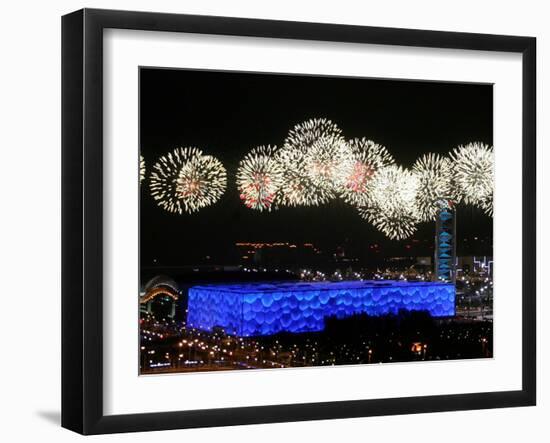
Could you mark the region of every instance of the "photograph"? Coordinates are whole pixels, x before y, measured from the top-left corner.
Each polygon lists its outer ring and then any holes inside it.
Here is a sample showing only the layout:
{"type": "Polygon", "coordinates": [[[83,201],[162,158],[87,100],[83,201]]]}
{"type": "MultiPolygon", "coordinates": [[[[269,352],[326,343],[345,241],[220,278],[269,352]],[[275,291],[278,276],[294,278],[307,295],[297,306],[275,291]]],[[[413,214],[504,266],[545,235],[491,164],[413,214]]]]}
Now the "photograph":
{"type": "Polygon", "coordinates": [[[140,375],[252,369],[257,370],[379,364],[493,358],[493,207],[494,177],[492,84],[185,69],[140,66],[139,71],[139,172],[140,280],[139,309],[140,375]]]}
{"type": "Polygon", "coordinates": [[[310,441],[329,443],[365,438],[413,443],[453,443],[467,439],[484,442],[539,442],[550,433],[550,384],[543,378],[550,368],[550,323],[544,321],[550,285],[544,271],[550,264],[550,211],[545,203],[550,192],[550,155],[543,156],[543,139],[550,140],[550,88],[539,87],[550,72],[550,28],[544,2],[463,2],[450,13],[435,0],[375,2],[258,1],[155,2],[120,0],[79,2],[30,0],[3,4],[2,117],[2,234],[4,298],[1,399],[5,419],[0,430],[1,442],[72,443],[92,435],[93,442],[158,443],[158,439],[196,439],[203,443],[310,441]]]}

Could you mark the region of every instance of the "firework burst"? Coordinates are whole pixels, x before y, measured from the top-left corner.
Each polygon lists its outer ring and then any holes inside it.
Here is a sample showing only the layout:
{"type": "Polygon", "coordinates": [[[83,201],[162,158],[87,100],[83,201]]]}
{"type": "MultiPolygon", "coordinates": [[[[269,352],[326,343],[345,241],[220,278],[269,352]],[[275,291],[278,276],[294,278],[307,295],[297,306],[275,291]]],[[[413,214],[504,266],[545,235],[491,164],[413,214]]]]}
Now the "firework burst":
{"type": "Polygon", "coordinates": [[[429,153],[424,155],[417,160],[413,166],[412,170],[417,179],[418,185],[418,191],[416,195],[416,204],[420,221],[434,221],[439,210],[438,202],[442,200],[454,199],[454,195],[453,188],[451,184],[451,160],[438,154],[429,153]]]}
{"type": "Polygon", "coordinates": [[[392,207],[384,210],[377,207],[359,207],[358,209],[360,216],[373,224],[377,229],[385,234],[389,238],[393,240],[402,240],[408,238],[414,234],[417,229],[418,219],[413,215],[408,212],[403,212],[392,207]]]}
{"type": "Polygon", "coordinates": [[[370,222],[390,239],[399,240],[410,237],[416,230],[416,226],[419,221],[418,211],[416,205],[416,198],[418,190],[418,179],[413,173],[399,166],[393,165],[381,169],[374,175],[370,202],[368,206],[358,208],[359,214],[370,222]]]}
{"type": "Polygon", "coordinates": [[[146,167],[144,158],[140,153],[139,172],[139,176],[140,184],[145,179],[146,171],[146,167]]]}
{"type": "Polygon", "coordinates": [[[266,146],[260,146],[249,152],[239,164],[236,179],[240,194],[241,199],[247,207],[261,211],[265,210],[270,211],[273,206],[276,194],[283,183],[284,175],[283,165],[273,156],[276,151],[276,147],[266,146]]]}
{"type": "Polygon", "coordinates": [[[481,203],[480,202],[479,206],[488,216],[493,217],[493,196],[491,195],[492,196],[488,198],[481,203]]]}
{"type": "Polygon", "coordinates": [[[194,148],[178,148],[160,158],[153,168],[150,178],[150,186],[151,194],[159,206],[170,212],[182,214],[183,212],[192,213],[217,201],[225,191],[227,182],[226,171],[221,162],[212,156],[203,154],[201,150],[194,148]]]}
{"type": "Polygon", "coordinates": [[[322,138],[315,142],[306,153],[305,158],[306,171],[309,176],[314,187],[320,191],[325,192],[329,199],[336,197],[338,193],[338,184],[342,182],[345,171],[349,170],[353,160],[349,146],[343,138],[339,137],[322,138]]]}
{"type": "Polygon", "coordinates": [[[330,199],[332,195],[321,188],[316,187],[307,171],[306,162],[306,153],[296,150],[283,149],[277,152],[275,159],[281,166],[283,173],[283,185],[279,188],[275,200],[275,204],[283,206],[316,206],[327,203],[330,199]]]}
{"type": "Polygon", "coordinates": [[[294,126],[294,127],[289,133],[284,143],[284,149],[297,149],[306,152],[317,142],[322,139],[336,139],[342,137],[342,133],[339,127],[330,120],[322,118],[313,118],[294,126]]]}
{"type": "Polygon", "coordinates": [[[317,205],[325,203],[337,195],[337,184],[340,180],[346,165],[351,162],[351,151],[337,125],[326,119],[311,119],[295,126],[289,133],[286,139],[278,157],[285,170],[285,180],[289,186],[282,189],[281,196],[281,203],[292,205],[317,205]]]}
{"type": "Polygon", "coordinates": [[[456,186],[459,200],[467,204],[471,204],[484,209],[486,213],[492,214],[493,183],[494,181],[494,156],[492,147],[483,143],[475,142],[454,149],[451,154],[453,173],[453,179],[456,186]]]}
{"type": "Polygon", "coordinates": [[[371,192],[374,175],[381,169],[394,163],[394,159],[385,147],[365,138],[356,138],[349,141],[348,145],[351,155],[351,161],[344,163],[343,170],[339,182],[339,188],[342,198],[349,203],[358,206],[365,206],[368,204],[371,192]]]}

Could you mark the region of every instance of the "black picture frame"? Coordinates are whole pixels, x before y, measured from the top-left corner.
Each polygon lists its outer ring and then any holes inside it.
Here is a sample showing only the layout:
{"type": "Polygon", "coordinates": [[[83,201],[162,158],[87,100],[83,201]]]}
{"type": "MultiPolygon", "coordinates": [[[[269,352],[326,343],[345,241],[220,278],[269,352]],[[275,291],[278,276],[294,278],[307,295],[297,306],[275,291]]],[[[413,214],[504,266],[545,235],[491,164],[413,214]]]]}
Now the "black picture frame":
{"type": "Polygon", "coordinates": [[[536,92],[536,38],[493,35],[249,19],[156,13],[83,9],[64,16],[62,20],[62,426],[83,434],[95,434],[310,420],[524,406],[536,405],[536,92]],[[522,258],[522,389],[514,391],[328,402],[121,415],[103,415],[103,305],[102,301],[103,237],[103,87],[103,30],[108,28],[310,40],[506,52],[522,54],[523,73],[522,122],[523,243],[522,258]]]}

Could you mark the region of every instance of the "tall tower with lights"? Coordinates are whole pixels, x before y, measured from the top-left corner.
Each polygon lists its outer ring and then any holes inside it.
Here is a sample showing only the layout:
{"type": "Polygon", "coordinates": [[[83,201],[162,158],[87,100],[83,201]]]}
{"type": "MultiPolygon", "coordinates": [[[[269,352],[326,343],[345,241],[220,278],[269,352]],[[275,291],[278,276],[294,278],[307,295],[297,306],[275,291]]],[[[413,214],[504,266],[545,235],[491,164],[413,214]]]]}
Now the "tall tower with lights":
{"type": "Polygon", "coordinates": [[[435,255],[434,259],[435,265],[435,280],[439,281],[456,283],[456,208],[451,200],[441,199],[438,203],[439,210],[437,216],[436,222],[435,243],[435,255]]]}

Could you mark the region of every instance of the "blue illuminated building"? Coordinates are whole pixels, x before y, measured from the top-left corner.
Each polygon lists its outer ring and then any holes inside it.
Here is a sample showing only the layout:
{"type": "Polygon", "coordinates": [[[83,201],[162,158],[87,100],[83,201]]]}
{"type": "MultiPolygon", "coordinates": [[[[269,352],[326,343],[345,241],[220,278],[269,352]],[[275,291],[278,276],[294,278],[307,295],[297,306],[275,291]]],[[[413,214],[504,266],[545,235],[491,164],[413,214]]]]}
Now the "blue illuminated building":
{"type": "Polygon", "coordinates": [[[310,332],[324,330],[324,318],[331,316],[342,318],[363,313],[373,316],[396,314],[399,310],[418,311],[428,311],[433,317],[446,317],[455,315],[455,286],[449,283],[439,282],[363,281],[346,281],[342,282],[228,284],[196,286],[189,289],[188,320],[189,326],[208,331],[215,327],[221,327],[226,333],[242,336],[270,335],[280,332],[310,332]]]}
{"type": "Polygon", "coordinates": [[[435,264],[435,271],[437,279],[444,282],[456,282],[456,271],[455,267],[456,261],[456,212],[454,207],[450,201],[443,200],[439,202],[439,209],[436,221],[435,264]]]}

